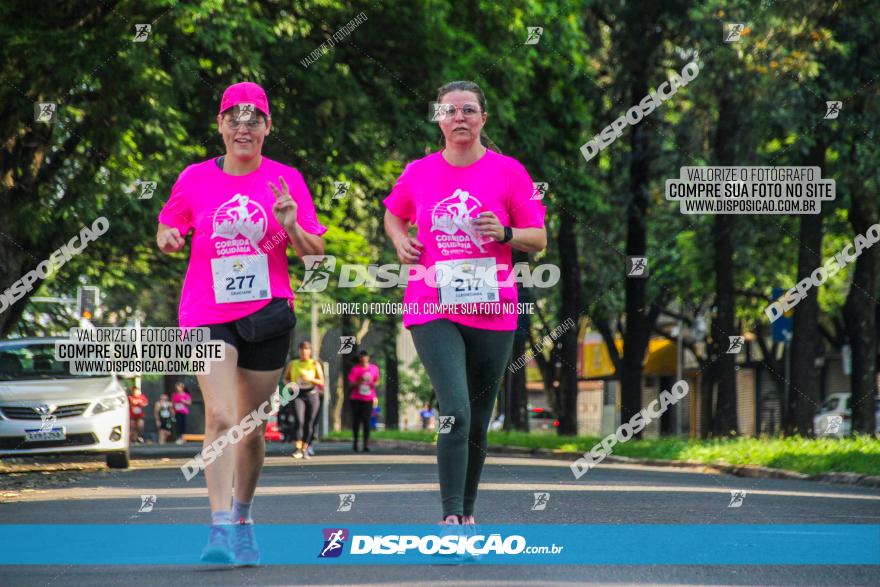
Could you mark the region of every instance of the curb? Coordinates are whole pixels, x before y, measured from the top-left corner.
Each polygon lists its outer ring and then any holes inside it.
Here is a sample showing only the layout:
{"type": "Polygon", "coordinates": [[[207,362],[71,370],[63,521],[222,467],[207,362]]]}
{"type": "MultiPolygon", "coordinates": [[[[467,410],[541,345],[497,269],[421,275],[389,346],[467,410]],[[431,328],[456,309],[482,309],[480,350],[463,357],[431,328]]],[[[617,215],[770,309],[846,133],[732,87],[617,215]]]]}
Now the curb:
{"type": "MultiPolygon", "coordinates": [[[[705,473],[721,473],[748,478],[801,480],[858,486],[863,487],[880,488],[880,477],[846,472],[831,472],[811,475],[787,470],[756,466],[729,465],[694,461],[672,460],[618,456],[607,456],[604,460],[611,463],[644,465],[649,466],[697,469],[705,473]]],[[[489,453],[530,455],[563,459],[578,458],[582,453],[549,449],[488,445],[489,453]]],[[[373,443],[384,448],[395,448],[434,453],[435,444],[418,441],[375,439],[373,443]]],[[[344,440],[327,439],[322,442],[348,442],[344,440]]]]}
{"type": "MultiPolygon", "coordinates": [[[[202,443],[186,443],[182,445],[131,445],[130,450],[130,455],[131,459],[158,459],[162,458],[181,459],[188,459],[197,455],[202,449],[202,443]]],[[[293,450],[289,444],[275,443],[267,443],[266,456],[288,456],[293,450]]]]}

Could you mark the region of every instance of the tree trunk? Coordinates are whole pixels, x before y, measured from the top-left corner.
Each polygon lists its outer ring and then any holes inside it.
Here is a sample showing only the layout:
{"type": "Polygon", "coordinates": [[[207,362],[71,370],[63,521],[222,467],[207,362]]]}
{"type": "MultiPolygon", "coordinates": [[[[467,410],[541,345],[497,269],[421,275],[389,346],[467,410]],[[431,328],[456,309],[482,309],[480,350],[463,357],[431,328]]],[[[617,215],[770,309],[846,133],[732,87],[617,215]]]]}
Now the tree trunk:
{"type": "MultiPolygon", "coordinates": [[[[621,422],[628,422],[641,408],[643,364],[650,333],[650,327],[646,315],[646,294],[647,278],[627,277],[625,283],[625,329],[623,335],[623,353],[619,374],[621,385],[621,422]]],[[[647,233],[646,220],[649,197],[648,187],[649,169],[649,149],[647,132],[644,126],[638,125],[631,128],[630,199],[627,211],[626,256],[645,256],[647,233]]],[[[648,94],[644,76],[637,75],[637,80],[633,84],[630,94],[638,104],[639,97],[648,94]]],[[[647,264],[650,270],[650,258],[647,264]]]]}
{"type": "Polygon", "coordinates": [[[738,433],[737,412],[735,354],[728,354],[729,341],[728,336],[735,336],[739,334],[735,326],[735,307],[733,258],[734,246],[733,242],[734,216],[716,215],[713,234],[716,310],[716,314],[712,322],[712,355],[718,358],[713,367],[717,389],[717,397],[711,430],[715,436],[721,436],[738,433]]]}
{"type": "MultiPolygon", "coordinates": [[[[818,303],[818,288],[812,287],[794,309],[793,335],[790,347],[791,356],[790,389],[784,427],[786,434],[812,435],[813,429],[813,416],[820,402],[820,369],[814,364],[821,349],[821,334],[818,324],[820,310],[818,303]]],[[[822,265],[823,220],[821,214],[809,214],[800,216],[797,282],[810,276],[813,271],[822,265]]],[[[820,132],[805,164],[825,169],[825,147],[824,134],[820,132]]]]}
{"type": "MultiPolygon", "coordinates": [[[[577,240],[575,229],[575,219],[566,212],[561,215],[559,232],[557,241],[559,250],[561,279],[561,301],[558,319],[560,325],[570,318],[577,326],[582,308],[582,296],[577,240]]],[[[559,388],[557,417],[560,423],[558,430],[559,435],[577,435],[577,397],[578,391],[577,354],[577,327],[573,327],[563,333],[555,342],[551,356],[556,356],[560,365],[558,372],[559,388]]]]}
{"type": "MultiPolygon", "coordinates": [[[[527,381],[527,365],[513,373],[507,372],[504,389],[506,399],[504,429],[528,432],[528,420],[527,407],[528,401],[526,385],[527,381]]],[[[530,314],[523,313],[518,316],[517,328],[514,338],[511,361],[514,361],[525,354],[528,342],[531,325],[530,314]]],[[[520,262],[528,262],[528,254],[521,251],[514,250],[512,254],[512,262],[514,266],[520,262]]],[[[529,290],[518,285],[518,298],[523,304],[532,301],[529,290]]]]}
{"type": "MultiPolygon", "coordinates": [[[[505,413],[504,429],[528,432],[527,401],[527,392],[526,388],[527,378],[527,366],[513,372],[507,371],[504,388],[505,396],[504,415],[505,413]]],[[[521,357],[525,353],[527,339],[519,334],[514,337],[513,350],[513,358],[521,357]]]]}
{"type": "MultiPolygon", "coordinates": [[[[848,336],[851,348],[852,362],[851,387],[852,431],[858,433],[873,434],[875,429],[874,399],[877,395],[876,386],[877,366],[876,362],[877,350],[877,328],[875,307],[878,303],[877,288],[877,245],[864,250],[856,261],[852,284],[844,308],[844,313],[848,336]]],[[[857,234],[863,234],[870,224],[863,216],[858,216],[851,209],[850,220],[857,234]]],[[[857,197],[853,194],[854,204],[857,197]]]]}
{"type": "Polygon", "coordinates": [[[385,423],[386,429],[395,430],[399,429],[399,380],[397,351],[396,346],[399,322],[392,318],[384,324],[383,350],[385,361],[384,377],[385,381],[385,423]]]}
{"type": "MultiPolygon", "coordinates": [[[[26,273],[37,266],[40,261],[32,259],[29,254],[13,246],[0,246],[0,294],[5,293],[8,288],[26,273]]],[[[31,295],[36,291],[42,281],[38,278],[34,283],[31,291],[15,302],[6,307],[7,299],[0,301],[0,338],[7,338],[12,330],[16,327],[31,295]]],[[[5,226],[2,231],[8,235],[10,231],[5,226]]]]}
{"type": "MultiPolygon", "coordinates": [[[[664,3],[625,3],[620,6],[618,22],[620,26],[615,35],[618,47],[623,56],[621,77],[628,85],[623,99],[627,105],[637,105],[648,93],[648,80],[655,76],[656,51],[662,46],[661,32],[668,8],[664,3]]],[[[647,317],[647,277],[625,277],[625,328],[623,332],[623,352],[617,373],[621,383],[621,422],[628,422],[641,408],[643,362],[651,330],[651,326],[647,317]]],[[[626,220],[625,255],[630,256],[645,256],[647,240],[647,215],[650,196],[649,191],[650,165],[654,155],[650,138],[656,131],[648,129],[649,123],[643,122],[626,128],[630,142],[626,220]]],[[[650,272],[651,258],[647,265],[650,272]]]]}
{"type": "MultiPolygon", "coordinates": [[[[716,402],[710,428],[715,436],[738,434],[736,384],[736,355],[727,353],[729,337],[740,335],[735,325],[735,312],[734,233],[736,225],[736,216],[719,214],[714,218],[713,241],[713,268],[715,280],[715,313],[711,327],[712,348],[711,354],[715,359],[713,366],[713,381],[717,386],[716,402]]],[[[729,75],[724,78],[719,104],[718,121],[714,138],[714,156],[717,165],[726,166],[735,165],[737,132],[740,117],[734,80],[729,75]]]]}
{"type": "MultiPolygon", "coordinates": [[[[332,414],[333,418],[332,426],[335,431],[339,431],[350,425],[351,418],[348,399],[349,391],[349,386],[347,378],[349,372],[354,363],[348,358],[352,355],[338,354],[337,356],[339,368],[339,378],[338,383],[335,387],[335,394],[332,414]]],[[[345,336],[353,332],[353,327],[351,317],[347,314],[341,314],[340,336],[345,336]]]]}
{"type": "Polygon", "coordinates": [[[712,433],[712,415],[714,411],[714,397],[716,374],[716,363],[712,361],[704,368],[700,383],[700,398],[699,402],[700,416],[700,437],[705,439],[711,437],[712,433]]]}
{"type": "MultiPolygon", "coordinates": [[[[874,399],[877,395],[876,384],[877,371],[878,329],[876,308],[878,303],[878,262],[880,258],[880,245],[876,244],[864,249],[856,261],[852,282],[844,308],[844,313],[848,336],[852,351],[851,400],[853,432],[871,434],[875,431],[874,399]]],[[[880,208],[876,193],[863,183],[864,175],[856,172],[847,174],[851,181],[847,182],[851,200],[848,217],[856,235],[865,235],[869,227],[880,221],[880,208]]],[[[865,65],[875,50],[876,41],[869,33],[851,35],[848,24],[842,19],[835,22],[835,27],[848,36],[854,36],[852,59],[857,73],[852,80],[854,87],[864,87],[873,80],[874,72],[865,65]]],[[[867,101],[874,98],[870,93],[856,92],[846,104],[858,121],[863,119],[868,127],[872,126],[873,119],[867,101]]],[[[847,161],[865,161],[860,168],[871,174],[876,168],[874,161],[866,161],[860,157],[857,146],[865,142],[861,129],[853,128],[849,131],[847,161]]],[[[874,155],[876,150],[865,151],[874,155]]]]}

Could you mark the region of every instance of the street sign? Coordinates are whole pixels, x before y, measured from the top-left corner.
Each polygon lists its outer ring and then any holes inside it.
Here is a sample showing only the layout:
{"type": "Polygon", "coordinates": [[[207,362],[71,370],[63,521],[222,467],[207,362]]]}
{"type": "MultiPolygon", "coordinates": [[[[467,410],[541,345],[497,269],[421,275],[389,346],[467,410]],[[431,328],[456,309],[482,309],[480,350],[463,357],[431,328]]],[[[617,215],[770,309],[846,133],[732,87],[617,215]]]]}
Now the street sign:
{"type": "MultiPolygon", "coordinates": [[[[775,342],[785,342],[791,340],[793,329],[792,321],[793,309],[786,312],[772,323],[772,340],[775,342]]],[[[775,301],[785,294],[786,290],[781,288],[773,288],[771,301],[775,301]]]]}

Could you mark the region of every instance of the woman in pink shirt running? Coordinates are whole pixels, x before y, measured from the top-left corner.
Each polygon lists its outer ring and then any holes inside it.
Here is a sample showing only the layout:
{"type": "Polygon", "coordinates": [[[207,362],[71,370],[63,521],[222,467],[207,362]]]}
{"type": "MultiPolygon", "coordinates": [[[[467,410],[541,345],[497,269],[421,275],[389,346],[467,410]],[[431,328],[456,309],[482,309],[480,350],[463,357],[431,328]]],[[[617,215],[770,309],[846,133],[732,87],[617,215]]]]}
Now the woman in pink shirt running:
{"type": "Polygon", "coordinates": [[[488,427],[501,379],[510,356],[517,319],[517,291],[511,275],[511,248],[531,253],[545,249],[544,206],[534,197],[534,185],[525,168],[515,160],[487,147],[482,130],[487,119],[486,100],[481,88],[472,82],[457,81],[439,88],[437,100],[438,124],[445,140],[445,149],[408,164],[385,202],[385,228],[402,264],[419,264],[425,272],[422,276],[411,275],[404,296],[403,325],[408,328],[439,400],[437,452],[444,524],[475,524],[474,507],[486,451],[488,427]],[[416,225],[416,236],[409,235],[409,225],[416,225]]]}
{"type": "Polygon", "coordinates": [[[261,156],[262,146],[271,131],[272,123],[267,96],[259,85],[247,82],[232,85],[224,91],[216,121],[226,149],[225,155],[189,166],[181,173],[159,217],[157,244],[164,253],[172,254],[184,249],[186,236],[191,235],[189,264],[181,295],[179,310],[179,327],[209,327],[211,339],[225,341],[225,361],[212,363],[210,373],[197,375],[205,406],[205,430],[203,455],[216,439],[234,440],[204,469],[212,515],[212,528],[202,560],[250,565],[259,563],[259,552],[252,532],[251,505],[265,455],[264,422],[249,434],[242,435],[238,423],[272,396],[286,360],[295,319],[287,256],[287,246],[292,246],[297,256],[323,255],[325,227],[319,223],[309,191],[298,170],[261,156]]]}

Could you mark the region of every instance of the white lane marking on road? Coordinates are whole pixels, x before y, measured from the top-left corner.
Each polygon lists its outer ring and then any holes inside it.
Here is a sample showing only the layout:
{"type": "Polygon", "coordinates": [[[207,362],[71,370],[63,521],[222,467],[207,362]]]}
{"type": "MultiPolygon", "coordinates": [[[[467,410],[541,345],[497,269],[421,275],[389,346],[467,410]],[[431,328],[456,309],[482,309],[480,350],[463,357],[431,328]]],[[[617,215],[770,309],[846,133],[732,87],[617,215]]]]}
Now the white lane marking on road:
{"type": "MultiPolygon", "coordinates": [[[[719,487],[700,487],[676,485],[666,485],[572,484],[537,484],[483,482],[480,491],[525,491],[624,493],[680,493],[729,494],[729,490],[719,487]]],[[[126,499],[138,497],[144,492],[153,492],[166,498],[181,498],[208,497],[206,488],[190,487],[175,488],[161,487],[118,488],[102,487],[100,497],[91,492],[96,488],[72,488],[47,490],[21,497],[18,502],[52,501],[63,499],[86,500],[126,499]]],[[[354,493],[374,493],[435,492],[440,490],[437,483],[388,483],[390,484],[360,485],[347,484],[307,486],[262,486],[257,489],[258,496],[337,494],[341,492],[354,493]]],[[[791,497],[880,501],[880,495],[854,494],[828,492],[750,489],[751,496],[791,497]]]]}

